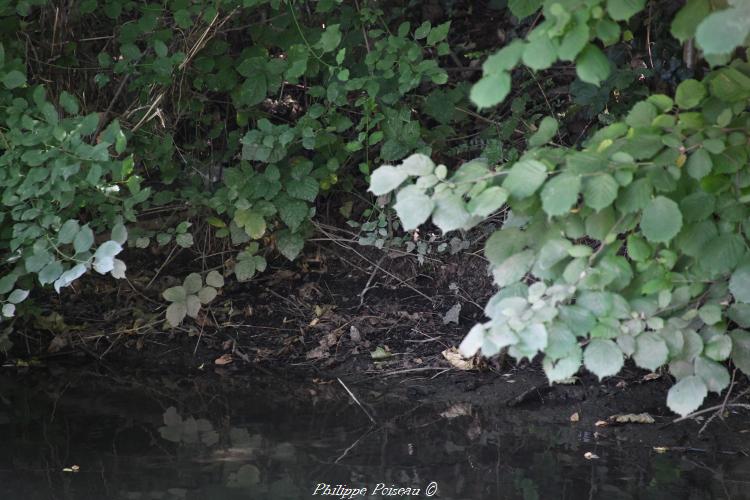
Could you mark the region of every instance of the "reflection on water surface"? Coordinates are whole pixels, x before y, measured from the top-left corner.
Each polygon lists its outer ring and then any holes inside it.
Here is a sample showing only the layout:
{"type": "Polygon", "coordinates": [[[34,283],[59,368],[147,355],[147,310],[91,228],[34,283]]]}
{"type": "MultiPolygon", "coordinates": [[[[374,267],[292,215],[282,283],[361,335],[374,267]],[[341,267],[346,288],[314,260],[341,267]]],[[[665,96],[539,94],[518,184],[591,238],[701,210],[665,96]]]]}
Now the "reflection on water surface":
{"type": "Polygon", "coordinates": [[[541,412],[504,408],[476,408],[464,403],[432,405],[410,400],[390,401],[367,392],[364,399],[380,400],[372,406],[378,418],[375,426],[336,384],[320,385],[303,382],[155,376],[115,379],[88,372],[72,378],[0,377],[0,498],[10,500],[61,499],[190,499],[424,498],[437,487],[434,499],[672,499],[747,498],[750,459],[737,453],[717,454],[702,450],[657,454],[649,443],[623,444],[614,439],[603,441],[578,426],[551,422],[541,412]],[[586,461],[586,451],[600,458],[586,461]]]}

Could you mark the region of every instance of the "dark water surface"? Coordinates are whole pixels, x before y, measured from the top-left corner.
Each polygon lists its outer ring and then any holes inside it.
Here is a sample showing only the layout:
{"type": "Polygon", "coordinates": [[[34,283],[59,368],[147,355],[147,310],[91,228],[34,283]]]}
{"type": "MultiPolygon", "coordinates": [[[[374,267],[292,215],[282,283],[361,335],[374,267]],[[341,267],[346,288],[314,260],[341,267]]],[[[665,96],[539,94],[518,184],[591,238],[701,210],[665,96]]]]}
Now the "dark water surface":
{"type": "MultiPolygon", "coordinates": [[[[702,449],[656,453],[652,443],[598,439],[591,432],[569,423],[553,422],[539,413],[499,407],[473,408],[466,404],[433,404],[405,399],[390,402],[387,395],[365,390],[361,400],[377,401],[370,409],[378,423],[374,425],[338,384],[210,376],[118,375],[84,372],[79,374],[0,376],[0,500],[73,499],[277,499],[342,498],[345,488],[367,488],[350,498],[425,498],[437,486],[436,499],[679,499],[750,498],[750,459],[738,452],[712,452],[710,442],[702,449]],[[586,460],[587,451],[600,458],[586,460]]],[[[737,450],[749,442],[746,434],[737,434],[737,450]]]]}

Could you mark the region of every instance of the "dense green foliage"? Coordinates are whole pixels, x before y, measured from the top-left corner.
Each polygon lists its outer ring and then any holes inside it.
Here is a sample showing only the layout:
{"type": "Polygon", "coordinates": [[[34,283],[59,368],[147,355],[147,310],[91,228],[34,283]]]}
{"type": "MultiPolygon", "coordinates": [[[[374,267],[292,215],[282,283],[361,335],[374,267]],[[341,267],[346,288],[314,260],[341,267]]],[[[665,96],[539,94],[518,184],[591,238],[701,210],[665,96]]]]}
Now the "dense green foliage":
{"type": "MultiPolygon", "coordinates": [[[[519,161],[495,168],[482,159],[463,164],[451,175],[445,165],[435,165],[429,157],[417,153],[396,166],[382,166],[373,173],[370,191],[379,196],[396,190],[395,207],[406,229],[413,229],[429,219],[445,232],[473,227],[507,202],[512,211],[502,227],[486,243],[485,253],[499,291],[484,309],[490,320],[473,328],[460,346],[466,357],[479,351],[490,357],[505,347],[518,360],[544,353],[543,368],[552,382],[571,378],[582,365],[601,378],[618,374],[628,356],[640,367],[654,371],[666,364],[677,381],[666,399],[671,409],[684,416],[698,408],[709,391],[720,393],[731,384],[726,360],[750,375],[750,332],[742,329],[750,326],[750,270],[748,208],[750,197],[750,63],[732,54],[750,35],[750,3],[737,0],[712,12],[708,1],[690,1],[675,15],[671,33],[682,42],[693,38],[713,68],[702,80],[686,79],[677,86],[673,96],[655,93],[634,105],[624,118],[594,132],[579,149],[546,146],[557,134],[558,122],[554,117],[543,118],[519,161]]],[[[544,1],[544,20],[523,40],[514,40],[484,62],[484,77],[472,88],[471,97],[480,108],[502,102],[511,85],[510,70],[521,62],[534,70],[548,68],[555,60],[574,61],[579,79],[598,85],[610,74],[610,63],[595,43],[609,44],[621,38],[620,24],[643,9],[645,1],[544,1]]],[[[542,5],[536,2],[511,3],[516,15],[529,15],[542,5]]]]}
{"type": "MultiPolygon", "coordinates": [[[[85,0],[60,7],[42,0],[0,1],[0,256],[1,315],[10,319],[35,286],[52,286],[59,293],[90,271],[120,279],[127,277],[122,248],[195,249],[213,241],[231,255],[223,275],[205,270],[164,291],[167,323],[174,327],[212,301],[227,275],[244,282],[265,269],[269,250],[294,260],[311,232],[318,198],[334,189],[354,191],[375,165],[389,163],[371,173],[371,192],[381,196],[396,191],[393,207],[402,224],[393,223],[384,204],[367,208],[359,242],[378,246],[399,245],[422,256],[430,249],[399,230],[413,230],[430,219],[444,232],[471,228],[507,204],[511,215],[487,242],[486,253],[499,291],[485,309],[490,321],[473,328],[462,345],[463,353],[492,355],[507,346],[517,359],[544,353],[544,367],[552,382],[571,377],[583,365],[601,378],[618,373],[626,356],[650,371],[667,364],[677,383],[669,393],[669,407],[685,415],[700,405],[708,391],[721,392],[729,385],[728,362],[750,374],[750,315],[750,261],[747,254],[747,203],[750,199],[749,146],[750,68],[742,51],[750,30],[750,2],[688,0],[670,22],[675,43],[699,50],[707,73],[689,78],[667,60],[658,68],[670,88],[650,93],[616,55],[615,46],[634,39],[632,20],[645,14],[646,0],[546,0],[498,2],[526,26],[483,62],[481,78],[471,86],[465,81],[473,68],[459,67],[453,85],[440,63],[459,60],[447,42],[452,22],[406,21],[410,9],[376,2],[249,0],[141,3],[124,0],[85,0]],[[533,74],[566,63],[574,64],[576,79],[569,87],[576,104],[601,126],[578,148],[561,147],[560,115],[543,117],[524,95],[515,95],[500,123],[465,108],[489,109],[507,99],[520,72],[533,77],[515,85],[544,88],[533,74]],[[477,135],[483,157],[452,170],[430,159],[445,152],[468,116],[495,126],[477,135]],[[529,123],[536,123],[524,149],[505,142],[529,123]]],[[[351,203],[339,212],[353,218],[351,203]]]]}
{"type": "MultiPolygon", "coordinates": [[[[262,249],[272,246],[291,260],[302,250],[317,196],[343,180],[347,186],[369,172],[371,161],[395,161],[416,150],[429,153],[426,136],[443,137],[447,132],[423,129],[411,110],[417,106],[446,115],[431,96],[415,95],[420,84],[433,91],[449,79],[436,60],[449,52],[446,40],[450,24],[395,22],[402,10],[385,13],[377,4],[325,0],[313,4],[275,1],[140,3],[122,0],[84,0],[61,9],[44,1],[15,0],[0,3],[0,185],[2,193],[0,296],[5,297],[4,316],[12,316],[16,306],[33,286],[53,284],[58,292],[91,269],[124,279],[125,263],[115,258],[126,241],[133,247],[165,246],[192,247],[201,233],[224,240],[235,252],[234,277],[243,282],[267,266],[262,249]]],[[[441,123],[450,123],[452,116],[441,116],[441,123]]],[[[442,94],[437,99],[462,99],[442,94]]]]}

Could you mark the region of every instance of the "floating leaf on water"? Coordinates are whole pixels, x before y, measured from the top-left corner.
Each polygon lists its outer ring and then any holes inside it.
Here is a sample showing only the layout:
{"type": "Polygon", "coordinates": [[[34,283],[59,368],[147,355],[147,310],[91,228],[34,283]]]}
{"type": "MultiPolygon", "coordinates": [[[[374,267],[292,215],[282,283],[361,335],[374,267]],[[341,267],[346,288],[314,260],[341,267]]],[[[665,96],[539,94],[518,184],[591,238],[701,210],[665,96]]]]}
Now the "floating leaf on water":
{"type": "Polygon", "coordinates": [[[260,471],[255,465],[245,464],[235,473],[230,473],[227,483],[228,487],[241,488],[247,488],[256,485],[260,480],[260,471]]]}

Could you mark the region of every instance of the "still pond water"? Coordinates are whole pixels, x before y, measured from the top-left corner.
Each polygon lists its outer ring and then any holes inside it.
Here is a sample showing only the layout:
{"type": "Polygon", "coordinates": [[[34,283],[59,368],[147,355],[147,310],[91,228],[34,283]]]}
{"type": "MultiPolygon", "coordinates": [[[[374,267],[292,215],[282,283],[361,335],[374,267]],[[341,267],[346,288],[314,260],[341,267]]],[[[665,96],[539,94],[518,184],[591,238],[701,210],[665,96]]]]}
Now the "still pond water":
{"type": "Polygon", "coordinates": [[[67,372],[52,376],[0,376],[0,500],[73,499],[183,500],[384,498],[498,499],[683,499],[750,498],[750,459],[740,454],[718,454],[699,450],[660,454],[653,451],[651,443],[600,443],[588,431],[534,417],[534,413],[505,408],[475,408],[459,404],[432,405],[407,399],[394,402],[384,398],[370,409],[377,423],[373,424],[338,385],[213,377],[131,376],[120,373],[82,372],[71,378],[67,372]],[[587,451],[600,457],[594,460],[583,458],[587,451]]]}

